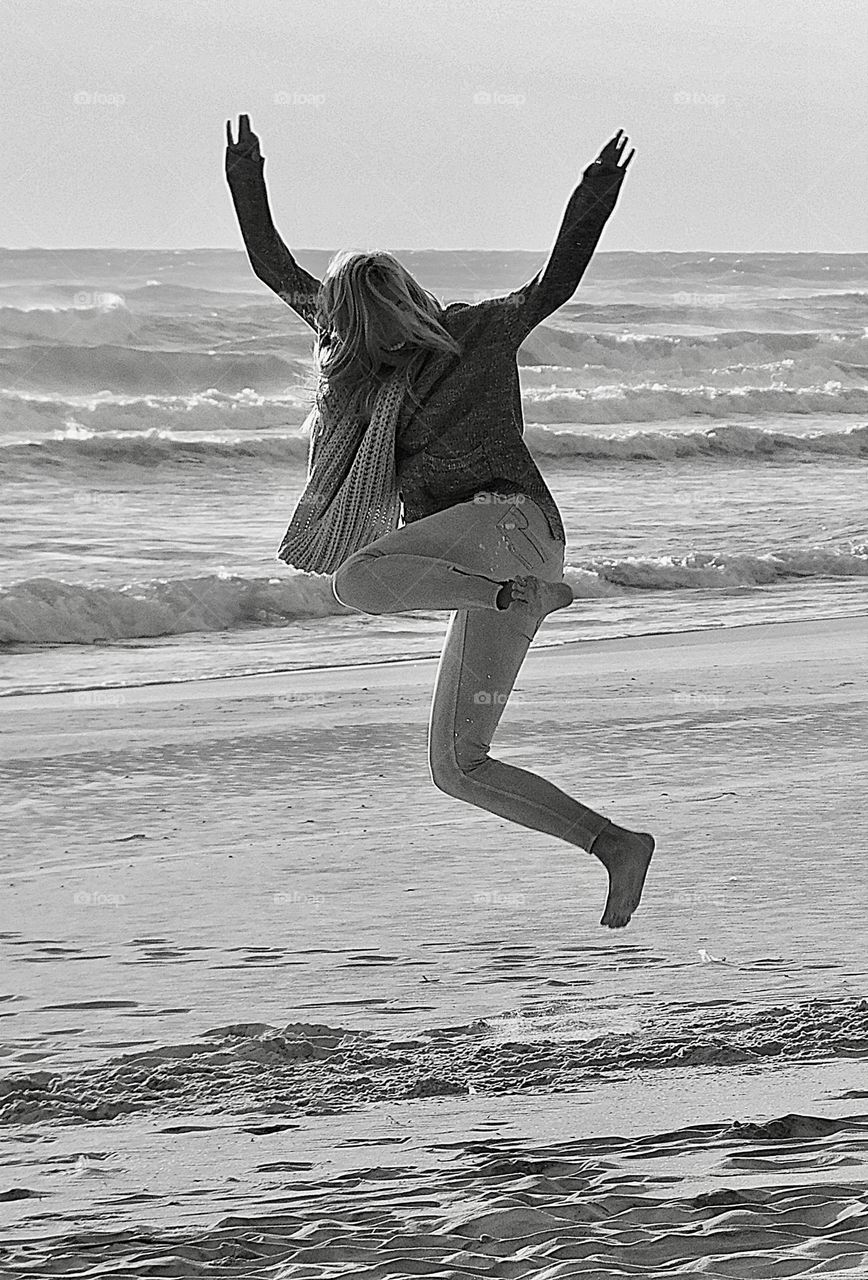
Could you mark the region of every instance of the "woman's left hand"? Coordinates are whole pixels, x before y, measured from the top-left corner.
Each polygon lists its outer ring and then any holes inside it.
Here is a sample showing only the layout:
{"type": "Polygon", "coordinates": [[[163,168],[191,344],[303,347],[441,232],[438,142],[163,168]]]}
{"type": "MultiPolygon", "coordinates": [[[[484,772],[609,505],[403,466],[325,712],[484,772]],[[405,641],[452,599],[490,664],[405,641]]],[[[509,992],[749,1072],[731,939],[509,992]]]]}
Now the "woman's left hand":
{"type": "Polygon", "coordinates": [[[617,171],[623,173],[629,164],[635,152],[634,147],[621,164],[628,141],[627,136],[620,129],[617,134],[604,146],[594,164],[606,172],[612,172],[617,171]]]}

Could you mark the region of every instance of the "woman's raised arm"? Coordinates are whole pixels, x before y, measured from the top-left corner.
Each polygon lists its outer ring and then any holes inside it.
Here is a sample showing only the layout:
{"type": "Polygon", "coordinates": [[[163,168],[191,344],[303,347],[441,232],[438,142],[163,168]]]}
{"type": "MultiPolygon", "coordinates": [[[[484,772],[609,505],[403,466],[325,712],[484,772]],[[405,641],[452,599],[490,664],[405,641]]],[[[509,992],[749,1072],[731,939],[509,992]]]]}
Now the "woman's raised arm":
{"type": "Polygon", "coordinates": [[[614,207],[626,169],[634,153],[633,149],[622,162],[628,139],[620,130],[603,148],[598,158],[584,172],[582,180],[570,198],[554,245],[544,268],[525,285],[498,300],[502,304],[504,325],[513,342],[518,346],[538,324],[572,297],[592,257],[606,222],[614,207]]]}
{"type": "Polygon", "coordinates": [[[225,159],[225,171],[248,256],[254,273],[314,329],[317,297],[322,282],[298,265],[274,226],[270,211],[263,172],[264,160],[260,153],[259,139],[251,129],[248,115],[242,114],[239,118],[237,143],[233,141],[231,122],[226,122],[227,145],[225,159]]]}

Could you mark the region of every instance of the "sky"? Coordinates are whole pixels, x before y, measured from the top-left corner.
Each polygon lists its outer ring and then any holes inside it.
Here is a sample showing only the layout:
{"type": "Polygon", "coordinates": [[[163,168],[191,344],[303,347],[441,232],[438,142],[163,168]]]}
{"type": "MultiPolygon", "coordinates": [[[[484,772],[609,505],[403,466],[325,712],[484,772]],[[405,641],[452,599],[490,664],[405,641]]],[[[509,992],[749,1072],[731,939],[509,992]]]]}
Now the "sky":
{"type": "Polygon", "coordinates": [[[226,120],[246,111],[261,143],[274,222],[292,249],[547,249],[583,170],[620,127],[637,148],[601,250],[862,252],[866,249],[868,170],[865,74],[868,14],[863,0],[405,0],[0,0],[0,65],[6,108],[0,172],[2,247],[241,248],[242,244],[223,170],[226,120]]]}

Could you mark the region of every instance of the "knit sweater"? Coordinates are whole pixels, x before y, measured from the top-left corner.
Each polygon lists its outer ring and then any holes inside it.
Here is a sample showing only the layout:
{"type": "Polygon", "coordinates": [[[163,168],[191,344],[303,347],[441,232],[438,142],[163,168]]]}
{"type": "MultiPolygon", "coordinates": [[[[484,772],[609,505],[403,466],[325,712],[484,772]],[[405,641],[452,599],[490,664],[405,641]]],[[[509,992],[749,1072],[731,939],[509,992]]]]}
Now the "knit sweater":
{"type": "MultiPolygon", "coordinates": [[[[558,507],[523,439],[524,425],[517,357],[522,342],[538,324],[570,299],[585,271],[617,199],[624,171],[604,168],[596,162],[589,167],[568,202],[554,246],[543,269],[517,291],[475,303],[451,302],[439,316],[442,326],[461,344],[461,354],[432,352],[413,386],[422,408],[405,402],[396,429],[396,468],[406,524],[470,499],[478,492],[523,493],[535,501],[545,513],[553,538],[567,542],[558,507]]],[[[320,282],[297,263],[275,228],[269,208],[263,172],[264,158],[241,158],[227,154],[227,178],[253,272],[315,330],[315,311],[320,282]]]]}

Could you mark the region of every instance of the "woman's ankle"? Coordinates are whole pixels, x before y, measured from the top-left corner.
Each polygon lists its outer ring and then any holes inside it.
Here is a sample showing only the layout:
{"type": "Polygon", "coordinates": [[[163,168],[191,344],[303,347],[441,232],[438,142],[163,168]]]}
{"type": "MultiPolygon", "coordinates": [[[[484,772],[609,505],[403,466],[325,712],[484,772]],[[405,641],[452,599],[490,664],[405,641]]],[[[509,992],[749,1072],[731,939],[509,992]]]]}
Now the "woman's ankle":
{"type": "Polygon", "coordinates": [[[608,832],[615,828],[617,826],[611,820],[606,819],[603,825],[593,838],[587,852],[593,854],[595,845],[600,838],[608,832]]]}

